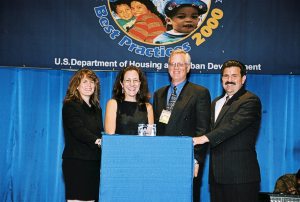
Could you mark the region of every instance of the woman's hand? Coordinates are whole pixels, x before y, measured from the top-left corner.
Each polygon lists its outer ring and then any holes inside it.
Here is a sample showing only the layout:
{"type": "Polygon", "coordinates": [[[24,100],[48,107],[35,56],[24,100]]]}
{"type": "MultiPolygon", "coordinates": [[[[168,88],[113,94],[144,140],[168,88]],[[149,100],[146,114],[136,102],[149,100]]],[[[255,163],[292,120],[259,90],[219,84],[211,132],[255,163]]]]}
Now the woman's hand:
{"type": "Polygon", "coordinates": [[[97,139],[95,142],[96,146],[97,144],[100,149],[101,145],[101,139],[97,139]]]}

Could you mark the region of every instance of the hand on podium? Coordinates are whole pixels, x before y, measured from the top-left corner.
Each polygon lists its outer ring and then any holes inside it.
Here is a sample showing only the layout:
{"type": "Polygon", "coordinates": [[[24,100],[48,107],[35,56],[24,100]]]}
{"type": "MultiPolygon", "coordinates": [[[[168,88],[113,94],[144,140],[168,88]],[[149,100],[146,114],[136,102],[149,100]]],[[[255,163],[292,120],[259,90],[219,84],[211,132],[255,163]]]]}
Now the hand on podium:
{"type": "Polygon", "coordinates": [[[95,143],[100,149],[101,145],[101,139],[97,139],[95,142],[95,143]]]}
{"type": "Polygon", "coordinates": [[[194,137],[193,139],[193,143],[194,145],[203,144],[210,141],[209,140],[205,135],[203,135],[199,137],[194,137]]]}

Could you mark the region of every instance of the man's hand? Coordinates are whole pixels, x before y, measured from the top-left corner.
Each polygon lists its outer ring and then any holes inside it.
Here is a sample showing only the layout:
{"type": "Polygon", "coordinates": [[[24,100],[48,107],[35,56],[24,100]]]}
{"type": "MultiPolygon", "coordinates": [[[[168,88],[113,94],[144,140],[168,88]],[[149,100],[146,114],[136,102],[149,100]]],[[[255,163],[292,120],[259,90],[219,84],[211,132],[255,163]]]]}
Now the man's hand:
{"type": "Polygon", "coordinates": [[[205,135],[202,136],[198,137],[194,137],[193,139],[193,143],[194,145],[203,144],[210,141],[209,140],[205,135]]]}

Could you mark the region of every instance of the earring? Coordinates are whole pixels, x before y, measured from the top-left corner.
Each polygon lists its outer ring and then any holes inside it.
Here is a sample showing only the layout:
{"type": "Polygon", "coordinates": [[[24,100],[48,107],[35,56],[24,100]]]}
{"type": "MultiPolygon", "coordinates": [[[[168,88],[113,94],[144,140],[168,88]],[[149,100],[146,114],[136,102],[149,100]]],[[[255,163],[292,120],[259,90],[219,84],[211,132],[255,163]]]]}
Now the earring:
{"type": "Polygon", "coordinates": [[[122,94],[124,94],[124,88],[122,88],[122,94]]]}

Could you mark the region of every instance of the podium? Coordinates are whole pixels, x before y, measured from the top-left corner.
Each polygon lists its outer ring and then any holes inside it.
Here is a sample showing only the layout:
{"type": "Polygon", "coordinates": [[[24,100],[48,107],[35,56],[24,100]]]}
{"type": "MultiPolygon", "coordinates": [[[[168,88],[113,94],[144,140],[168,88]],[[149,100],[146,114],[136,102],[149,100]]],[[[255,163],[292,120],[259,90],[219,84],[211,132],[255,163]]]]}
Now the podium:
{"type": "Polygon", "coordinates": [[[193,185],[193,145],[191,137],[154,136],[155,137],[143,136],[121,135],[103,135],[102,140],[101,174],[100,183],[100,194],[99,198],[100,202],[165,202],[169,201],[176,202],[191,202],[193,197],[192,189],[193,185]]]}

